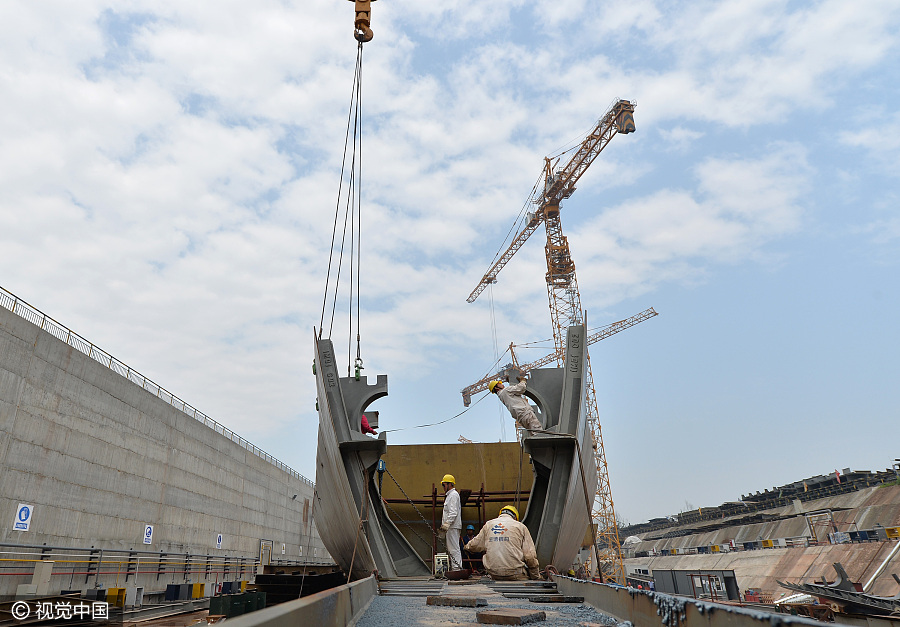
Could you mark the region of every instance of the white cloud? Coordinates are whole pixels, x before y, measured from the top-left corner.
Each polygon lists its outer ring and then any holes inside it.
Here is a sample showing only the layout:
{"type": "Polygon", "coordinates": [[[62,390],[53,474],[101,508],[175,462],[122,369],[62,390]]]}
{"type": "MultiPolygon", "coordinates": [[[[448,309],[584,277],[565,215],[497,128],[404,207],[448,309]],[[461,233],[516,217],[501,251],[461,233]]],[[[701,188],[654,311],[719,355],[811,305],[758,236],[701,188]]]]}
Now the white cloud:
{"type": "Polygon", "coordinates": [[[803,194],[808,189],[810,172],[802,149],[795,146],[772,147],[770,155],[759,159],[711,158],[696,167],[697,189],[693,191],[682,189],[663,189],[648,196],[631,200],[605,212],[582,227],[571,237],[580,267],[587,268],[579,274],[592,302],[605,306],[626,297],[646,292],[663,282],[698,280],[712,264],[732,264],[757,257],[766,243],[797,230],[804,219],[803,194]]]}
{"type": "MultiPolygon", "coordinates": [[[[519,11],[527,5],[523,0],[499,0],[488,3],[477,0],[461,0],[450,3],[423,2],[416,0],[399,0],[391,4],[392,17],[412,29],[416,29],[425,36],[438,40],[478,38],[506,26],[512,11],[519,11]]],[[[373,30],[378,17],[377,10],[382,8],[376,4],[373,13],[373,30]]]]}
{"type": "Polygon", "coordinates": [[[684,151],[693,143],[697,140],[703,137],[705,133],[680,126],[677,126],[670,129],[664,129],[660,128],[659,132],[663,139],[670,144],[673,150],[684,151]]]}
{"type": "Polygon", "coordinates": [[[842,144],[849,146],[863,148],[872,152],[876,159],[882,162],[891,173],[896,173],[897,166],[900,162],[900,113],[895,113],[891,119],[883,121],[879,124],[869,124],[860,128],[860,121],[855,119],[852,130],[844,130],[839,133],[839,138],[842,144]]]}
{"type": "Polygon", "coordinates": [[[666,16],[645,22],[650,31],[646,42],[660,59],[653,72],[619,70],[626,78],[636,99],[647,105],[642,113],[651,120],[669,118],[714,121],[731,126],[746,127],[753,124],[777,122],[795,110],[818,110],[830,105],[830,97],[837,87],[844,86],[855,72],[884,60],[897,47],[900,10],[895,2],[876,1],[852,5],[835,0],[796,7],[780,0],[736,1],[696,3],[687,10],[677,4],[669,7],[666,16]]]}
{"type": "MultiPolygon", "coordinates": [[[[812,171],[805,164],[813,139],[796,137],[786,120],[797,111],[827,110],[838,88],[891,56],[899,29],[896,3],[713,2],[696,8],[646,1],[599,5],[576,0],[530,4],[518,0],[446,4],[394,0],[373,5],[374,41],[366,46],[364,107],[363,328],[367,364],[408,380],[426,380],[443,357],[470,362],[473,374],[487,364],[491,339],[488,303],[464,303],[524,200],[547,154],[589,128],[616,96],[639,100],[637,134],[616,140],[579,182],[579,198],[603,190],[615,206],[588,223],[572,220],[571,239],[586,302],[610,304],[664,283],[700,280],[718,267],[766,255],[768,245],[803,225],[812,171]],[[757,156],[772,134],[749,148],[734,136],[746,129],[785,135],[787,142],[757,156]],[[719,142],[722,125],[739,127],[726,146],[719,142]],[[680,168],[695,177],[676,184],[680,168]]],[[[351,37],[352,3],[323,0],[254,3],[82,2],[54,7],[21,0],[0,7],[0,213],[0,282],[242,434],[266,436],[301,418],[312,422],[313,387],[308,372],[310,332],[319,319],[356,44],[351,37]]],[[[548,336],[542,237],[536,234],[504,272],[493,296],[501,344],[548,336]]],[[[894,157],[896,129],[872,125],[841,141],[894,157]]]]}

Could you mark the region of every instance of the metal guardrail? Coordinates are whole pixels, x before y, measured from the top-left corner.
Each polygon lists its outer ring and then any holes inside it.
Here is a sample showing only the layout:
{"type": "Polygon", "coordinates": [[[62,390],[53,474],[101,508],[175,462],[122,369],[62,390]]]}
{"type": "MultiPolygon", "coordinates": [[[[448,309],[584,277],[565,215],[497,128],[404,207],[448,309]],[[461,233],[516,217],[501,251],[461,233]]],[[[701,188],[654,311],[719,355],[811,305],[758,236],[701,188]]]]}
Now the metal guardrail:
{"type": "Polygon", "coordinates": [[[167,577],[186,579],[193,577],[212,578],[223,581],[223,577],[250,577],[256,573],[258,558],[217,555],[173,553],[112,549],[57,547],[0,543],[0,577],[13,577],[32,576],[35,562],[54,561],[53,576],[68,578],[71,585],[83,585],[93,579],[97,582],[113,578],[115,587],[120,583],[126,584],[140,576],[153,576],[163,584],[167,577]]]}
{"type": "Polygon", "coordinates": [[[50,334],[151,393],[187,415],[195,419],[254,454],[312,487],[315,483],[303,475],[189,404],[76,333],[0,286],[0,305],[50,334]]]}

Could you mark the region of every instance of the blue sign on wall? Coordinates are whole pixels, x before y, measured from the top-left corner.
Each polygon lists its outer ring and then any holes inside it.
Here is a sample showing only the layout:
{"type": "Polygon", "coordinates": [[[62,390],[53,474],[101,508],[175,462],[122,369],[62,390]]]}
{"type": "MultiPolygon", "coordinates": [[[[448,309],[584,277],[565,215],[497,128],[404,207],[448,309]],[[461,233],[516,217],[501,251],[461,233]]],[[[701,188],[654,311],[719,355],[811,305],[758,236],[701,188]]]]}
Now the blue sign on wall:
{"type": "Polygon", "coordinates": [[[13,527],[14,530],[23,531],[29,531],[31,519],[32,517],[34,506],[20,503],[17,509],[13,527]]]}

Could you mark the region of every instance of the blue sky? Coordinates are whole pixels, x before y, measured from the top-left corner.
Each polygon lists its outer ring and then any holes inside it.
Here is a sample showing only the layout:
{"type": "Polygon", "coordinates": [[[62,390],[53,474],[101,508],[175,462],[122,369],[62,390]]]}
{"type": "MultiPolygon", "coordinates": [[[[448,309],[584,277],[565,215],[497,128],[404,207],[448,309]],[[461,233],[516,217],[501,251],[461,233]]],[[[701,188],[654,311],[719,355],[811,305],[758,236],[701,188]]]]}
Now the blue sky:
{"type": "MultiPolygon", "coordinates": [[[[653,306],[661,315],[592,347],[592,359],[614,498],[620,517],[631,522],[739,498],[741,494],[839,468],[884,469],[897,456],[899,307],[900,6],[888,0],[590,3],[582,0],[430,3],[411,0],[380,0],[373,7],[374,40],[366,45],[364,78],[363,289],[362,344],[367,374],[388,373],[391,395],[377,403],[386,430],[442,420],[463,410],[459,390],[482,375],[495,359],[488,292],[471,306],[465,302],[518,213],[547,156],[587,132],[617,97],[637,101],[635,134],[616,137],[583,177],[562,212],[591,326],[607,324],[653,306]]],[[[311,478],[316,442],[311,334],[319,319],[355,52],[351,4],[343,1],[42,3],[4,2],[0,19],[0,284],[311,478]]],[[[543,234],[538,231],[503,271],[493,293],[499,346],[551,337],[544,282],[543,234]]],[[[442,427],[392,432],[389,443],[512,440],[512,421],[490,397],[442,427]]]]}

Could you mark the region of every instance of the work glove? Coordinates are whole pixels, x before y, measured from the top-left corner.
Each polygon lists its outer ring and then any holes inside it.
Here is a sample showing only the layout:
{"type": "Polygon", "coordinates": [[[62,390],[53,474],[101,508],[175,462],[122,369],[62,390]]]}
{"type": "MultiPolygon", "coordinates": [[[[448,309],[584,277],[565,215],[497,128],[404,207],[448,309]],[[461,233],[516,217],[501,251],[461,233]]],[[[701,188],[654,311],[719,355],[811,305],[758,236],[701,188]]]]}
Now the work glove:
{"type": "Polygon", "coordinates": [[[450,526],[450,524],[448,523],[443,523],[441,526],[440,530],[444,533],[446,533],[448,530],[450,526]]]}

